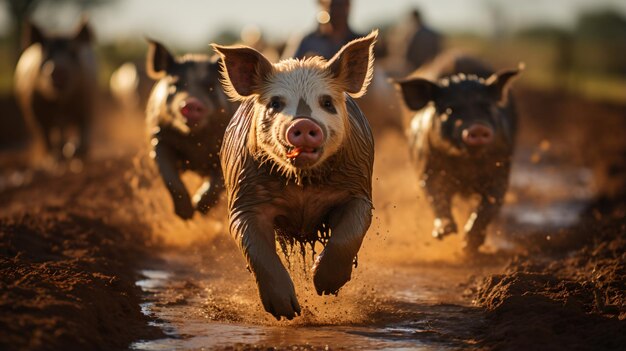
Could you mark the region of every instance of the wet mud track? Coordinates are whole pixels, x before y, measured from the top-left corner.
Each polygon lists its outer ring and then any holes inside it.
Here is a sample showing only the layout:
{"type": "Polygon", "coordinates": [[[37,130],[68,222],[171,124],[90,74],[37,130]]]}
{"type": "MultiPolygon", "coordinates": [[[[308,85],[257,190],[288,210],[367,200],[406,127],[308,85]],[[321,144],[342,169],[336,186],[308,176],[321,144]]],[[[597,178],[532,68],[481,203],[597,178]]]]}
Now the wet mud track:
{"type": "Polygon", "coordinates": [[[475,337],[484,323],[482,310],[471,306],[471,297],[465,296],[468,268],[461,266],[418,266],[398,268],[379,268],[374,272],[360,272],[376,284],[363,283],[364,277],[358,277],[336,297],[316,297],[301,288],[310,289],[311,280],[296,280],[304,314],[292,321],[275,322],[259,306],[257,293],[250,274],[242,269],[238,278],[226,277],[218,271],[219,262],[192,263],[189,258],[203,254],[174,252],[165,256],[163,261],[142,272],[143,279],[137,282],[147,295],[142,306],[144,313],[156,319],[155,325],[163,328],[168,338],[136,342],[130,347],[137,350],[185,349],[226,349],[235,345],[241,348],[316,349],[340,349],[385,350],[396,349],[451,350],[474,347],[475,337]]]}

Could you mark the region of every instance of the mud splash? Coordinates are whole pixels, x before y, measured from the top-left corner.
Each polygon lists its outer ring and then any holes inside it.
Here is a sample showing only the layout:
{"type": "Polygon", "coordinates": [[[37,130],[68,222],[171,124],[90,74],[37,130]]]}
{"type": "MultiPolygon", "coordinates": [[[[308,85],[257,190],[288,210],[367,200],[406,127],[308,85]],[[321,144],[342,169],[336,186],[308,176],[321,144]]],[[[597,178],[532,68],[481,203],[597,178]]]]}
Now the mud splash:
{"type": "Polygon", "coordinates": [[[136,342],[130,347],[137,350],[188,349],[228,349],[234,346],[244,349],[273,347],[279,349],[333,349],[392,350],[403,349],[434,350],[455,350],[461,348],[471,348],[475,341],[473,337],[483,321],[482,311],[471,306],[471,299],[463,297],[468,271],[467,267],[450,265],[424,267],[410,266],[403,269],[381,268],[368,272],[368,279],[379,282],[376,286],[370,285],[360,276],[335,298],[313,296],[305,291],[312,283],[297,278],[298,293],[305,308],[299,320],[278,322],[271,320],[261,308],[251,275],[241,272],[241,278],[224,276],[219,267],[231,259],[203,260],[201,253],[170,252],[163,261],[142,272],[144,278],[136,283],[148,296],[142,307],[143,312],[156,320],[155,324],[163,329],[169,337],[162,339],[136,342]]]}
{"type": "Polygon", "coordinates": [[[487,264],[470,261],[461,255],[461,235],[442,242],[435,241],[429,236],[432,217],[417,185],[413,168],[408,166],[408,154],[387,152],[402,149],[403,141],[395,134],[384,139],[375,168],[374,194],[375,218],[359,255],[359,267],[354,270],[352,280],[342,289],[337,297],[320,297],[315,294],[310,273],[312,262],[310,255],[292,255],[288,265],[303,311],[302,316],[290,321],[277,321],[263,310],[252,275],[245,268],[245,260],[226,231],[220,215],[197,219],[183,227],[170,226],[161,233],[172,244],[160,261],[146,266],[138,283],[146,295],[142,308],[169,337],[157,340],[138,340],[131,347],[138,350],[187,349],[250,349],[263,348],[292,349],[339,349],[388,350],[393,349],[452,350],[475,347],[475,338],[484,320],[480,309],[473,307],[468,282],[471,277],[500,271],[504,263],[502,257],[488,257],[487,264]],[[196,238],[188,242],[185,237],[196,238]]]}

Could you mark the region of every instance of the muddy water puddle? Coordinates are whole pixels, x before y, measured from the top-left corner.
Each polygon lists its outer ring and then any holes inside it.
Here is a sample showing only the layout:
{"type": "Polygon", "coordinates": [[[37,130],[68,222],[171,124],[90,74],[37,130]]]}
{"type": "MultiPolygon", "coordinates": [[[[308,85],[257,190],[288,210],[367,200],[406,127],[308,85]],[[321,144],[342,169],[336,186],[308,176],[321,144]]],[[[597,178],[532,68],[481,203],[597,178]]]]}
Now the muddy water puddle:
{"type": "MultiPolygon", "coordinates": [[[[323,349],[368,350],[452,350],[477,348],[476,342],[484,325],[483,312],[472,305],[470,282],[483,276],[501,271],[518,244],[511,238],[526,235],[538,228],[570,226],[578,220],[578,214],[591,196],[589,171],[579,169],[566,172],[532,164],[517,164],[513,171],[510,193],[499,219],[490,230],[487,245],[493,253],[480,262],[461,256],[462,235],[455,235],[438,242],[430,236],[433,218],[406,154],[383,152],[377,160],[374,171],[374,219],[359,255],[359,267],[354,271],[352,279],[340,292],[338,297],[320,297],[315,294],[309,271],[312,262],[295,262],[290,269],[303,313],[292,321],[277,321],[263,310],[253,278],[247,270],[241,254],[227,233],[219,233],[221,244],[190,244],[196,248],[172,249],[163,255],[161,261],[147,265],[138,284],[145,291],[144,313],[154,318],[156,325],[163,329],[168,337],[157,340],[137,341],[131,348],[138,350],[172,350],[207,349],[227,350],[265,349],[312,350],[323,349]]],[[[404,145],[398,139],[388,138],[377,147],[399,151],[404,145]]],[[[200,229],[197,237],[205,235],[206,230],[200,229]]],[[[205,224],[196,223],[199,229],[205,224]]]]}
{"type": "Polygon", "coordinates": [[[251,275],[243,271],[241,276],[227,276],[217,271],[216,265],[207,268],[199,266],[202,260],[187,253],[167,253],[163,261],[141,272],[143,278],[136,283],[146,292],[146,299],[142,306],[144,313],[156,319],[154,324],[163,329],[168,338],[135,342],[131,348],[138,350],[168,350],[248,348],[307,349],[394,350],[455,350],[461,348],[473,348],[475,335],[482,323],[482,315],[463,294],[470,274],[477,274],[477,269],[459,265],[434,265],[365,269],[356,272],[354,278],[337,297],[316,297],[305,289],[313,290],[311,282],[295,279],[304,315],[291,321],[276,321],[263,311],[251,275]]]}

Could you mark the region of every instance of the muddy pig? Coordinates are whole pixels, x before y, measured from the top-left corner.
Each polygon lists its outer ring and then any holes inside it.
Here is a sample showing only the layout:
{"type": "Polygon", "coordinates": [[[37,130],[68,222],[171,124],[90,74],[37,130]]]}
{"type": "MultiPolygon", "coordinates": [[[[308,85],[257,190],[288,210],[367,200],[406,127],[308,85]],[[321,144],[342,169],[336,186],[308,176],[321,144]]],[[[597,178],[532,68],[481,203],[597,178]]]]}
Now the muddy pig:
{"type": "Polygon", "coordinates": [[[48,154],[56,159],[86,156],[88,152],[97,86],[97,72],[95,58],[92,46],[92,32],[85,21],[72,36],[47,36],[34,24],[28,22],[24,35],[26,48],[18,61],[15,73],[15,90],[18,103],[26,122],[33,136],[35,145],[43,146],[48,154]],[[79,141],[75,141],[76,133],[79,141]]]}
{"type": "Polygon", "coordinates": [[[215,204],[223,188],[223,179],[218,156],[226,126],[235,109],[233,103],[229,102],[221,87],[218,60],[201,55],[187,55],[175,58],[161,43],[149,40],[146,68],[149,76],[158,81],[153,88],[147,103],[146,112],[147,126],[153,148],[151,155],[155,160],[163,180],[173,200],[175,212],[182,219],[192,219],[195,209],[205,214],[215,204]],[[180,176],[183,171],[193,171],[204,178],[204,183],[191,198],[180,176]]]}
{"type": "Polygon", "coordinates": [[[262,54],[248,47],[231,47],[213,46],[223,58],[223,82],[229,97],[243,102],[227,128],[221,153],[228,199],[230,231],[240,246],[256,281],[264,308],[275,317],[291,319],[301,311],[290,276],[276,252],[276,240],[294,243],[313,243],[320,240],[325,247],[313,264],[313,283],[318,294],[334,294],[351,278],[352,266],[372,219],[371,182],[374,154],[373,138],[367,120],[352,98],[363,96],[372,77],[373,61],[372,50],[378,32],[372,32],[369,36],[349,42],[329,61],[316,57],[301,60],[288,59],[272,65],[262,54]]]}
{"type": "Polygon", "coordinates": [[[440,239],[458,231],[451,214],[451,199],[456,194],[464,195],[479,194],[481,198],[479,205],[473,212],[464,227],[466,252],[475,253],[485,240],[487,226],[499,211],[507,188],[516,131],[517,118],[509,87],[512,80],[520,71],[516,69],[494,73],[485,65],[472,57],[457,55],[443,55],[429,67],[413,76],[399,82],[404,101],[411,110],[417,111],[410,121],[407,132],[412,159],[416,162],[421,181],[435,214],[433,236],[440,239]]]}

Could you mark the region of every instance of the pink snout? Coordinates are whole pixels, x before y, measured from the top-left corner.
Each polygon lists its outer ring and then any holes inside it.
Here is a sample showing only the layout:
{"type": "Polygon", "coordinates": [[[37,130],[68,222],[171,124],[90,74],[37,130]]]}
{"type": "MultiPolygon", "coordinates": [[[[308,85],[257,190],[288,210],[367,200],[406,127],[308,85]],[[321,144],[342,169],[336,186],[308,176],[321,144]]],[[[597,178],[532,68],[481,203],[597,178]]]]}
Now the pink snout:
{"type": "Polygon", "coordinates": [[[201,101],[196,98],[191,97],[186,99],[181,103],[180,110],[181,114],[190,122],[199,122],[203,118],[204,118],[207,112],[207,108],[201,101]]]}
{"type": "Polygon", "coordinates": [[[287,142],[296,148],[314,149],[320,147],[324,140],[324,135],[320,126],[312,120],[307,118],[300,118],[291,123],[291,125],[287,128],[286,135],[287,142]]]}
{"type": "Polygon", "coordinates": [[[488,144],[493,141],[493,132],[492,128],[482,124],[475,124],[462,131],[462,139],[465,144],[469,146],[483,146],[488,144]]]}

